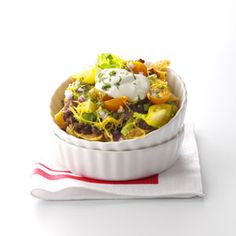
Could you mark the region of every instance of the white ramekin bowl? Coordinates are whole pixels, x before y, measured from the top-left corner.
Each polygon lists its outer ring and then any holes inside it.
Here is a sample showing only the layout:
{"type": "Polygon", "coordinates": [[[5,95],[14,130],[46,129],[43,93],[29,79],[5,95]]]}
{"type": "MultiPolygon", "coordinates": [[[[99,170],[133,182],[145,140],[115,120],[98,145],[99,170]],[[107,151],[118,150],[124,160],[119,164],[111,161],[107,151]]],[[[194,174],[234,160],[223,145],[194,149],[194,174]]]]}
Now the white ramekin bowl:
{"type": "Polygon", "coordinates": [[[116,142],[109,142],[89,141],[77,138],[73,136],[68,134],[64,131],[59,128],[54,121],[54,115],[61,109],[63,105],[64,91],[70,82],[69,79],[62,83],[57,89],[52,97],[50,106],[52,121],[53,129],[55,134],[63,140],[71,144],[90,149],[95,149],[107,151],[119,151],[132,150],[144,148],[160,144],[175,137],[182,127],[184,122],[185,113],[187,104],[187,94],[184,83],[180,77],[172,69],[168,69],[167,77],[169,84],[173,91],[179,98],[179,109],[175,116],[166,124],[157,130],[151,132],[144,137],[116,142]]]}
{"type": "Polygon", "coordinates": [[[175,163],[179,156],[179,151],[183,140],[184,132],[184,126],[174,138],[164,143],[154,146],[142,149],[126,151],[106,151],[93,149],[89,149],[68,143],[56,136],[58,149],[58,160],[61,166],[69,170],[74,174],[91,178],[105,180],[127,180],[143,178],[149,176],[159,173],[169,168],[175,163]]]}

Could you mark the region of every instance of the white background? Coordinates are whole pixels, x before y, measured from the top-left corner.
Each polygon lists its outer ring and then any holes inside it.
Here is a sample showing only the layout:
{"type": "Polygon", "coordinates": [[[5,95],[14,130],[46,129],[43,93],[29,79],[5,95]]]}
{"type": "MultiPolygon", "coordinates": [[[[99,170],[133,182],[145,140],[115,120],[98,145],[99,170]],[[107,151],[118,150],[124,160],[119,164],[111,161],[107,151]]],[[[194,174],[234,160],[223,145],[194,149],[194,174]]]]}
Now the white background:
{"type": "Polygon", "coordinates": [[[101,235],[105,236],[116,235],[173,235],[177,236],[214,235],[236,235],[235,216],[236,202],[236,118],[236,77],[235,73],[236,63],[236,5],[233,0],[215,1],[117,1],[10,1],[0,1],[0,102],[0,139],[1,177],[0,212],[1,220],[0,235],[57,235],[101,235]],[[182,77],[187,85],[189,102],[188,107],[188,118],[193,120],[195,124],[202,168],[205,199],[173,200],[136,200],[61,202],[42,202],[31,197],[29,193],[30,174],[33,162],[42,158],[50,158],[53,149],[49,122],[48,109],[50,97],[56,86],[71,74],[77,72],[86,65],[94,63],[97,55],[102,52],[112,52],[124,57],[137,58],[141,57],[150,60],[169,58],[172,62],[172,66],[182,77]]]}

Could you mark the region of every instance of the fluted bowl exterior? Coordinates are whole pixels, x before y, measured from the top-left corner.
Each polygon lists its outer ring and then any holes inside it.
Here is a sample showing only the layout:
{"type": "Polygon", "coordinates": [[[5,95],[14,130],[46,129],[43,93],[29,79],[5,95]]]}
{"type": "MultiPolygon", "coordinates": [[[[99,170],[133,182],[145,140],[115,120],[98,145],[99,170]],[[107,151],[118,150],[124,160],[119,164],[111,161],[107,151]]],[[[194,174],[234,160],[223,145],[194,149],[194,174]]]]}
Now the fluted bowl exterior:
{"type": "Polygon", "coordinates": [[[174,138],[161,144],[141,149],[125,151],[108,151],[86,148],[66,142],[59,137],[55,136],[57,142],[58,152],[58,160],[61,165],[68,170],[77,175],[83,176],[96,179],[107,180],[127,180],[143,178],[149,176],[162,172],[171,167],[175,163],[178,158],[184,135],[184,126],[174,138]]]}

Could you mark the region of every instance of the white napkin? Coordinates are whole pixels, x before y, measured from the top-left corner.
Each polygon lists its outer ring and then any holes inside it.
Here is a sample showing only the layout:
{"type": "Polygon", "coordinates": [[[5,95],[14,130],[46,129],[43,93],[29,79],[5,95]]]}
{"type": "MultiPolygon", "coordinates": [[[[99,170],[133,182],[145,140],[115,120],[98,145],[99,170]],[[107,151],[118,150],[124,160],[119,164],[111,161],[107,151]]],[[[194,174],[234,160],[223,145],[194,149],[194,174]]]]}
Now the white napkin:
{"type": "Polygon", "coordinates": [[[62,169],[55,164],[40,163],[36,163],[33,171],[32,180],[31,194],[35,197],[46,200],[70,200],[93,199],[120,199],[143,198],[182,198],[203,197],[204,195],[202,188],[201,176],[198,151],[192,124],[187,124],[185,127],[184,139],[180,154],[180,157],[173,167],[158,175],[134,181],[121,181],[117,182],[101,181],[94,180],[74,175],[68,171],[62,169]]]}

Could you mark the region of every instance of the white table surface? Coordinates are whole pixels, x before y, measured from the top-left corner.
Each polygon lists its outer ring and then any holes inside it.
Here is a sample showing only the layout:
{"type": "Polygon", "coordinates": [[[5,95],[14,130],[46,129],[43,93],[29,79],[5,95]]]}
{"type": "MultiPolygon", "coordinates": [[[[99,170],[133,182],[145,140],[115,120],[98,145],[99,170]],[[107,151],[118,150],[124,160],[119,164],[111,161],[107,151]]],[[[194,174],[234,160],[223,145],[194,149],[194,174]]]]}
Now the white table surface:
{"type": "Polygon", "coordinates": [[[0,76],[1,86],[0,127],[1,189],[0,214],[1,220],[0,235],[54,235],[58,236],[83,235],[101,235],[105,236],[116,235],[172,235],[179,236],[212,235],[216,236],[229,235],[236,235],[235,219],[236,201],[236,91],[236,25],[235,2],[230,0],[214,1],[139,1],[131,2],[79,1],[10,1],[0,1],[0,76]],[[48,113],[48,107],[50,96],[57,85],[71,74],[76,72],[86,65],[95,61],[98,53],[112,51],[122,56],[139,57],[152,60],[167,58],[172,61],[172,67],[180,74],[187,84],[189,98],[187,118],[194,121],[199,148],[206,199],[119,200],[60,202],[45,202],[34,199],[29,193],[30,175],[33,162],[42,158],[50,158],[53,148],[48,113]]]}

